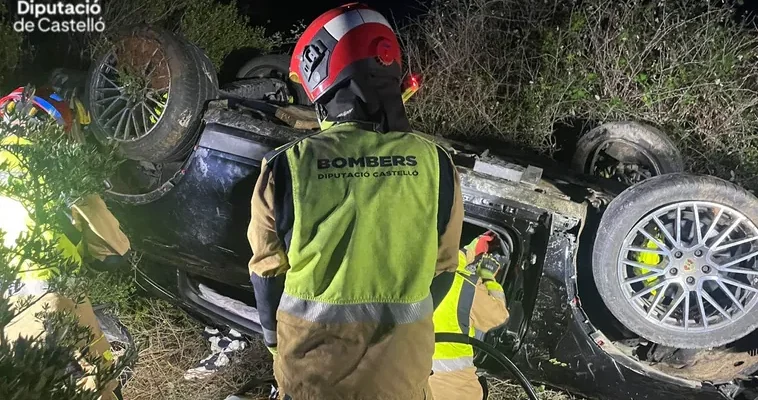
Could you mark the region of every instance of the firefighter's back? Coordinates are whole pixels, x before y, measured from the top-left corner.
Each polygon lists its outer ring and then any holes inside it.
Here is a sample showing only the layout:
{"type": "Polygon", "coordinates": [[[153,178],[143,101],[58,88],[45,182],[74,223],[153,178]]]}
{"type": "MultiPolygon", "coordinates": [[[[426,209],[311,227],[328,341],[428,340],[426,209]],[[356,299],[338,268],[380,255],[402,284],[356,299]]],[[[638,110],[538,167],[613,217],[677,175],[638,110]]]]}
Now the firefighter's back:
{"type": "Polygon", "coordinates": [[[292,184],[292,226],[284,228],[288,259],[290,265],[278,314],[279,356],[276,372],[284,391],[294,398],[345,399],[424,399],[434,346],[432,319],[433,306],[429,288],[434,275],[439,236],[447,222],[440,215],[440,169],[450,165],[450,160],[435,144],[412,133],[402,132],[377,133],[351,124],[341,124],[295,144],[278,156],[286,157],[292,184]]]}

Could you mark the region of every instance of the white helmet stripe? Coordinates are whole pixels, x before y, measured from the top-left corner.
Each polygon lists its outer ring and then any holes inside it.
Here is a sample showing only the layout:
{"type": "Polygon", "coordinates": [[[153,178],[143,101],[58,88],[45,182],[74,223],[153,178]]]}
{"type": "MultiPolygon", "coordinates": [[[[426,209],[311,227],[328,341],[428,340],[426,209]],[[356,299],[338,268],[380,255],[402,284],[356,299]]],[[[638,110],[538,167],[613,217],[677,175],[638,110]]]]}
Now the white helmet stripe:
{"type": "Polygon", "coordinates": [[[359,12],[365,23],[379,23],[391,28],[388,22],[382,14],[374,10],[368,9],[358,9],[357,11],[359,12]]]}
{"type": "Polygon", "coordinates": [[[339,40],[352,29],[365,23],[379,23],[391,28],[386,19],[377,11],[366,9],[359,9],[349,11],[334,18],[325,24],[324,27],[329,34],[336,40],[339,40]]]}

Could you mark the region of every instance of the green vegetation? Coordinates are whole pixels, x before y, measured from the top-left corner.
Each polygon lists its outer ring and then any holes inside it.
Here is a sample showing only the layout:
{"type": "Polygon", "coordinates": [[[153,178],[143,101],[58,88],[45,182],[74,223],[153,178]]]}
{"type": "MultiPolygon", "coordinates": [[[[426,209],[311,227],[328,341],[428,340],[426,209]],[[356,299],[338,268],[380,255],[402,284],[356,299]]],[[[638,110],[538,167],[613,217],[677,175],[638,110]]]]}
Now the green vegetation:
{"type": "Polygon", "coordinates": [[[3,38],[0,41],[0,89],[8,76],[19,63],[21,56],[21,51],[22,35],[14,31],[12,27],[12,22],[8,20],[6,5],[0,2],[0,38],[3,38]]]}
{"type": "MultiPolygon", "coordinates": [[[[0,289],[0,365],[4,378],[0,386],[0,399],[58,399],[95,400],[106,383],[116,378],[134,358],[133,351],[128,351],[111,366],[82,371],[82,376],[77,377],[70,372],[71,364],[82,360],[91,365],[100,365],[101,357],[82,350],[85,344],[93,342],[95,338],[88,327],[79,325],[77,318],[68,311],[46,309],[35,315],[45,324],[45,337],[29,336],[16,340],[6,335],[15,318],[37,302],[38,298],[30,296],[10,296],[18,283],[17,275],[20,268],[30,262],[38,268],[49,269],[52,273],[47,292],[60,294],[77,302],[83,301],[87,288],[86,281],[81,278],[79,265],[63,255],[57,246],[58,238],[48,232],[65,232],[60,216],[65,214],[73,203],[82,196],[102,190],[104,180],[115,168],[112,157],[103,154],[94,147],[73,143],[58,125],[0,121],[0,132],[3,136],[12,134],[29,139],[32,144],[21,144],[17,141],[2,142],[0,151],[12,154],[18,161],[18,165],[7,159],[0,163],[0,196],[17,200],[34,222],[28,231],[15,238],[7,237],[7,232],[0,232],[0,289]],[[94,376],[97,388],[85,389],[78,387],[76,383],[83,376],[94,376]]],[[[9,212],[7,203],[2,211],[9,212]]],[[[12,217],[6,213],[3,218],[12,217]]]]}
{"type": "Polygon", "coordinates": [[[590,0],[575,4],[566,1],[528,2],[509,0],[494,2],[483,0],[441,0],[432,5],[427,14],[403,33],[411,69],[424,77],[423,87],[409,109],[418,129],[435,134],[465,137],[471,141],[481,137],[494,137],[550,155],[557,150],[553,135],[557,123],[582,124],[625,120],[644,121],[659,127],[676,139],[691,170],[735,179],[747,187],[758,188],[758,141],[755,134],[758,128],[758,35],[753,27],[740,25],[729,5],[679,0],[610,2],[590,0]]]}
{"type": "Polygon", "coordinates": [[[88,36],[86,48],[90,55],[99,53],[106,41],[107,36],[127,26],[138,24],[148,24],[160,26],[178,33],[204,50],[216,67],[219,70],[225,57],[236,49],[253,48],[265,54],[283,42],[280,35],[266,35],[265,27],[250,27],[248,18],[239,14],[235,0],[225,5],[214,0],[136,0],[132,1],[110,0],[104,3],[103,17],[106,23],[106,36],[92,34],[88,36]]]}
{"type": "Polygon", "coordinates": [[[182,17],[179,31],[188,39],[204,50],[215,66],[219,69],[225,57],[234,50],[245,48],[253,48],[265,53],[280,44],[279,36],[266,37],[265,27],[250,27],[248,19],[238,14],[237,6],[235,2],[223,6],[212,0],[190,0],[182,17]]]}

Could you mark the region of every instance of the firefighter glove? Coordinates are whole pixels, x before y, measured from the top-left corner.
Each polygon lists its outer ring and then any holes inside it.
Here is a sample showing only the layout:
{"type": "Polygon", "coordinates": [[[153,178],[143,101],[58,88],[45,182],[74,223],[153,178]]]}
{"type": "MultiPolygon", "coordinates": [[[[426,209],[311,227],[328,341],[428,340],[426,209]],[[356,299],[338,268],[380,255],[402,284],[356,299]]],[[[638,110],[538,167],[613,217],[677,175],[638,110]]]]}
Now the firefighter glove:
{"type": "Polygon", "coordinates": [[[504,257],[498,254],[493,254],[487,253],[481,255],[478,259],[476,266],[476,272],[478,276],[485,280],[495,280],[495,277],[504,264],[504,257]]]}

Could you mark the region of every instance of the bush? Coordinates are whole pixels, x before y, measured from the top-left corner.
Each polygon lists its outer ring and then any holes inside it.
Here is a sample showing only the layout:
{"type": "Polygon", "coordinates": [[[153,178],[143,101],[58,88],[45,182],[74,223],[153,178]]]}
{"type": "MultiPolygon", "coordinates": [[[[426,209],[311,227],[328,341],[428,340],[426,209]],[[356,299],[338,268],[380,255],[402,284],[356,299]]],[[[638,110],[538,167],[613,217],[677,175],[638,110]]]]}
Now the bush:
{"type": "Polygon", "coordinates": [[[277,36],[267,37],[263,27],[249,27],[249,19],[238,14],[237,6],[235,2],[225,5],[221,5],[212,0],[190,0],[181,20],[179,32],[192,42],[204,50],[219,70],[225,57],[234,50],[245,48],[255,48],[265,53],[270,51],[281,43],[277,36]]]}
{"type": "Polygon", "coordinates": [[[236,2],[221,4],[214,0],[136,0],[132,1],[110,0],[103,4],[103,18],[106,24],[106,36],[91,34],[86,39],[86,47],[89,57],[97,55],[111,34],[126,26],[138,24],[154,24],[179,33],[204,50],[216,67],[219,70],[225,57],[234,50],[244,48],[254,48],[263,53],[269,52],[281,43],[281,38],[277,35],[267,36],[264,27],[250,27],[248,18],[239,15],[236,2]]]}
{"type": "MultiPolygon", "coordinates": [[[[19,161],[16,167],[8,159],[0,161],[0,196],[17,200],[34,223],[23,233],[15,232],[16,238],[5,237],[7,232],[0,232],[0,370],[4,379],[0,381],[0,399],[59,399],[96,400],[106,383],[118,377],[135,356],[134,349],[129,349],[113,364],[104,366],[103,357],[87,351],[86,346],[96,340],[89,327],[82,325],[70,311],[45,309],[34,315],[44,323],[45,336],[29,332],[29,336],[15,337],[9,334],[16,326],[11,325],[15,318],[38,302],[41,296],[11,296],[12,288],[18,287],[18,271],[30,261],[41,269],[50,268],[52,273],[46,293],[58,293],[76,302],[81,302],[86,291],[86,283],[80,279],[79,265],[65,256],[57,246],[58,238],[50,232],[66,232],[59,216],[69,209],[70,205],[82,196],[102,190],[104,180],[116,167],[111,155],[103,155],[95,147],[75,143],[67,138],[60,126],[53,124],[16,123],[2,120],[0,124],[0,137],[11,134],[29,139],[32,144],[20,144],[14,141],[0,143],[0,151],[12,154],[19,161]],[[84,377],[94,377],[94,387],[83,388],[77,385],[78,380],[84,377]],[[71,366],[82,360],[94,367],[72,372],[71,366]]],[[[5,219],[11,210],[3,209],[5,219]]]]}
{"type": "Polygon", "coordinates": [[[663,0],[656,3],[634,0],[612,2],[589,0],[579,3],[470,0],[446,0],[436,2],[425,16],[403,33],[412,70],[422,73],[424,81],[417,100],[408,107],[418,128],[437,134],[468,137],[493,136],[548,154],[557,150],[553,134],[557,122],[566,121],[590,121],[594,123],[623,120],[645,121],[661,128],[677,140],[691,170],[736,179],[749,186],[757,186],[758,156],[758,39],[754,28],[739,24],[732,8],[703,2],[663,0]]]}
{"type": "Polygon", "coordinates": [[[22,36],[13,30],[11,21],[7,19],[7,10],[4,3],[0,3],[0,38],[3,38],[0,41],[0,89],[2,88],[8,75],[12,72],[19,62],[21,57],[21,50],[22,36]]]}

